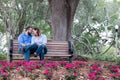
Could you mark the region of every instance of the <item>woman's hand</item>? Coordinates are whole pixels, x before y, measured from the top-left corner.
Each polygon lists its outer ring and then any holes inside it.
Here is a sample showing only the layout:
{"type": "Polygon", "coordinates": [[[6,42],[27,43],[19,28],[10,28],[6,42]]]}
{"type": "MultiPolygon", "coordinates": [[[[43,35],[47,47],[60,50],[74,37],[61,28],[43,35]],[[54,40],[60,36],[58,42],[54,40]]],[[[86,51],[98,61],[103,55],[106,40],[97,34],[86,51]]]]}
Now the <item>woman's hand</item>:
{"type": "Polygon", "coordinates": [[[36,44],[39,46],[42,44],[38,43],[36,44]]]}

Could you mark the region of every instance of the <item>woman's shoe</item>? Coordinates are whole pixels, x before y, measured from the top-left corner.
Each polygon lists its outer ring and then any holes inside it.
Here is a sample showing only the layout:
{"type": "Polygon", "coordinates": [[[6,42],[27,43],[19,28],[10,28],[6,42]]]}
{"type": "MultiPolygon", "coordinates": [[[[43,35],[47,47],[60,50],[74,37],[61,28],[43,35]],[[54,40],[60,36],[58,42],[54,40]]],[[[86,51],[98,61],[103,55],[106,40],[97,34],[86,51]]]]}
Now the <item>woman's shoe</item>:
{"type": "Polygon", "coordinates": [[[37,55],[38,54],[34,53],[34,57],[37,57],[37,55]]]}

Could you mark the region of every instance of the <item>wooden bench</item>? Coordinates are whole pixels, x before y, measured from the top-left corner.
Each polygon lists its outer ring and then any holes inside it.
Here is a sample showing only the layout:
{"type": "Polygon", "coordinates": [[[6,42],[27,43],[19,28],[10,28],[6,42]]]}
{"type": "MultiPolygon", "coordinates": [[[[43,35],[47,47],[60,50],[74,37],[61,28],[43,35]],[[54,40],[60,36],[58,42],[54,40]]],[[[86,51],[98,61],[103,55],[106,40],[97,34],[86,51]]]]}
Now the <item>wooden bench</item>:
{"type": "MultiPolygon", "coordinates": [[[[56,41],[48,40],[47,45],[46,45],[48,49],[48,51],[46,55],[45,53],[45,57],[50,57],[57,56],[55,57],[59,56],[64,57],[69,57],[69,62],[72,63],[73,54],[73,50],[72,45],[70,41],[66,42],[68,41],[56,41]]],[[[14,60],[23,60],[24,59],[23,55],[18,53],[18,43],[17,39],[13,39],[13,41],[11,38],[10,42],[9,53],[9,61],[12,62],[14,60]]],[[[31,60],[39,59],[39,57],[37,57],[31,56],[30,59],[31,60]]]]}

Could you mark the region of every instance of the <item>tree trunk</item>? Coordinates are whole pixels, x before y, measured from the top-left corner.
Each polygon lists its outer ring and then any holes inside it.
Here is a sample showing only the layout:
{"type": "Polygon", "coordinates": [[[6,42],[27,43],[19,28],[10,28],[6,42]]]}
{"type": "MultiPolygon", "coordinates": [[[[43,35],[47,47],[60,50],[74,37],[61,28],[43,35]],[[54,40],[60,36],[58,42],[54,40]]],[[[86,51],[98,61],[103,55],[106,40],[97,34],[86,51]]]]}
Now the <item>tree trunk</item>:
{"type": "Polygon", "coordinates": [[[20,35],[23,31],[25,25],[26,19],[26,13],[24,9],[23,12],[18,16],[20,17],[21,15],[21,17],[18,23],[18,32],[17,30],[18,34],[17,32],[17,38],[19,34],[20,35]]]}
{"type": "Polygon", "coordinates": [[[50,7],[52,15],[52,23],[51,23],[52,25],[53,39],[59,41],[66,41],[70,39],[71,33],[71,28],[74,16],[77,6],[79,2],[79,0],[48,0],[49,2],[50,7]]]}

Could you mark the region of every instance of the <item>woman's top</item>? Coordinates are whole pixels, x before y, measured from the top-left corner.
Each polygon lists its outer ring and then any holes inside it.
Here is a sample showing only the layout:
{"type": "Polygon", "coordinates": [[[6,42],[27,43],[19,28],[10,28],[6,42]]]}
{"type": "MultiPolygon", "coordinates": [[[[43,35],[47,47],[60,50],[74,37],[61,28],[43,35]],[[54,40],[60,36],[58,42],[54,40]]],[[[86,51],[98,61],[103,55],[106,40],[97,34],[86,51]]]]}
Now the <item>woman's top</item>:
{"type": "Polygon", "coordinates": [[[46,45],[47,41],[47,39],[46,35],[42,34],[39,36],[40,38],[35,37],[37,36],[33,36],[32,39],[31,44],[37,43],[38,44],[42,44],[46,45]]]}

